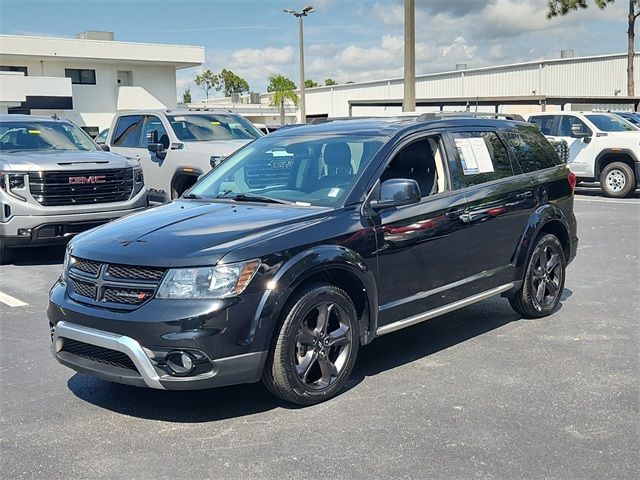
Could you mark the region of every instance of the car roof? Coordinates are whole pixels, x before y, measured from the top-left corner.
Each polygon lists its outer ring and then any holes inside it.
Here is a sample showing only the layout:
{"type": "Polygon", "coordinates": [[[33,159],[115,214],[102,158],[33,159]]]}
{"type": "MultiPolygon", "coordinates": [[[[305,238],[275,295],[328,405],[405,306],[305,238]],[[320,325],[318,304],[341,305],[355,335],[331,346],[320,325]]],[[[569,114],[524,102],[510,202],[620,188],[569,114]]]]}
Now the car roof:
{"type": "MultiPolygon", "coordinates": [[[[529,117],[534,116],[540,116],[561,115],[593,115],[598,114],[607,115],[616,114],[617,112],[593,111],[552,111],[550,112],[537,112],[528,114],[529,117]]],[[[630,113],[635,113],[633,112],[627,112],[630,113]]]]}
{"type": "Polygon", "coordinates": [[[493,127],[503,129],[510,129],[518,125],[526,125],[525,122],[510,120],[457,116],[453,117],[432,118],[426,119],[418,118],[378,117],[346,119],[336,120],[318,124],[292,125],[287,128],[282,128],[270,134],[269,136],[326,135],[384,136],[388,137],[401,132],[406,131],[442,128],[465,127],[493,127]]]}
{"type": "Polygon", "coordinates": [[[138,110],[129,110],[116,112],[118,116],[129,115],[151,114],[158,115],[162,114],[169,115],[216,114],[235,115],[239,115],[238,113],[222,109],[142,109],[138,110]]]}
{"type": "Polygon", "coordinates": [[[45,116],[38,116],[22,114],[0,114],[0,122],[19,121],[36,121],[41,122],[46,121],[53,122],[60,121],[69,122],[65,119],[55,119],[51,117],[45,116]]]}

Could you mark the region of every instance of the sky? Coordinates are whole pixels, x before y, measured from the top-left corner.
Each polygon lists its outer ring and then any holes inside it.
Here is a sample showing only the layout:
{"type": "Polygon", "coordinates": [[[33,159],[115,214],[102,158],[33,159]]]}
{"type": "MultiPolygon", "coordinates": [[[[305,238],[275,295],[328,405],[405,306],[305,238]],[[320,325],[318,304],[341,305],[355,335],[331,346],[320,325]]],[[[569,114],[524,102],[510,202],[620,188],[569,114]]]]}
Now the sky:
{"type": "MultiPolygon", "coordinates": [[[[86,30],[105,30],[115,32],[115,40],[205,46],[206,63],[202,67],[179,70],[177,74],[178,95],[190,86],[194,101],[204,98],[204,93],[193,82],[194,75],[209,67],[215,74],[223,68],[230,69],[248,81],[252,91],[265,91],[270,74],[281,73],[299,83],[297,19],[283,12],[283,8],[301,9],[310,3],[318,10],[305,19],[305,77],[321,83],[328,77],[341,83],[402,77],[404,9],[402,0],[127,0],[0,0],[0,33],[69,37],[86,30]]],[[[457,63],[466,63],[469,68],[559,57],[561,49],[573,48],[578,56],[626,52],[626,1],[618,0],[604,10],[598,10],[593,0],[588,0],[589,8],[564,17],[546,20],[546,0],[416,0],[416,73],[420,74],[453,70],[457,63]]]]}

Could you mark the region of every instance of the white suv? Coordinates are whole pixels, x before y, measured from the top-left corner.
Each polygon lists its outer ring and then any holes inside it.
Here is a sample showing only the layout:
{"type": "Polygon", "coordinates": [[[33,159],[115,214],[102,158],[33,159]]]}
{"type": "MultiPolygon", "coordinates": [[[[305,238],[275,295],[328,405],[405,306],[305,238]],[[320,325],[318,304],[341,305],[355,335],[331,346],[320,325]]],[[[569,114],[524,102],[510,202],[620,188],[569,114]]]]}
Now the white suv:
{"type": "Polygon", "coordinates": [[[200,175],[204,174],[238,149],[262,135],[247,119],[231,112],[203,110],[147,110],[119,112],[114,118],[106,142],[111,151],[130,157],[137,158],[142,166],[151,202],[165,202],[178,197],[195,183],[200,175]]]}
{"type": "Polygon", "coordinates": [[[528,121],[537,124],[544,135],[551,139],[565,140],[569,148],[569,156],[568,160],[571,171],[577,176],[579,181],[599,181],[605,193],[613,197],[624,197],[633,193],[640,185],[640,130],[629,122],[614,114],[595,112],[568,112],[538,113],[528,115],[528,121]]]}

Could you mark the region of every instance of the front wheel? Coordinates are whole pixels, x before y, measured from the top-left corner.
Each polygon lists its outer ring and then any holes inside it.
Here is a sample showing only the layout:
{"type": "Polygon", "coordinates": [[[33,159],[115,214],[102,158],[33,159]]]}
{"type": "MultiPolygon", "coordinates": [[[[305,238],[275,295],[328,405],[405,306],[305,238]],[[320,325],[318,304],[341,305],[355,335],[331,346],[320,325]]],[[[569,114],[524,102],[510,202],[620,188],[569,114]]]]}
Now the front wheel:
{"type": "Polygon", "coordinates": [[[547,234],[539,238],[530,256],[522,287],[509,300],[512,308],[525,318],[540,318],[552,314],[559,302],[564,288],[566,263],[562,246],[555,235],[547,234]]]}
{"type": "Polygon", "coordinates": [[[601,174],[600,181],[603,190],[608,196],[621,198],[630,195],[635,189],[636,179],[632,168],[627,164],[620,162],[614,162],[607,165],[603,170],[601,174]]]}
{"type": "Polygon", "coordinates": [[[346,292],[335,286],[327,284],[315,284],[304,288],[294,296],[285,309],[282,323],[263,375],[263,382],[269,391],[283,400],[301,405],[311,405],[327,400],[339,392],[346,382],[354,366],[359,345],[359,331],[357,315],[352,302],[346,292]]]}

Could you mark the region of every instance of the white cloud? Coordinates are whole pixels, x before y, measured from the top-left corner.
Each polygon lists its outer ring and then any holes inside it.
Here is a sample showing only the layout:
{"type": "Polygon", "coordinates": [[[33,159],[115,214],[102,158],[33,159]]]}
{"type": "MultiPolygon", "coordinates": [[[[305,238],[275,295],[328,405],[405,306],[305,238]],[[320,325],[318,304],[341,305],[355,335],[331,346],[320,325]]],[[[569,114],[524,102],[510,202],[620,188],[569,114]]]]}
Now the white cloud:
{"type": "Polygon", "coordinates": [[[234,52],[232,56],[234,65],[241,67],[252,67],[260,64],[275,65],[281,65],[291,63],[294,58],[294,49],[290,46],[286,46],[281,48],[271,47],[263,49],[244,49],[234,52]]]}

